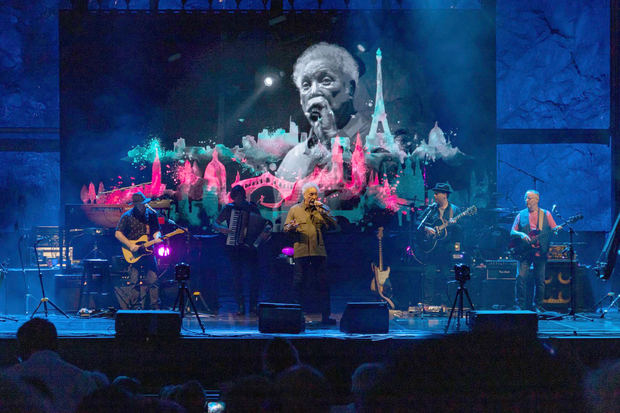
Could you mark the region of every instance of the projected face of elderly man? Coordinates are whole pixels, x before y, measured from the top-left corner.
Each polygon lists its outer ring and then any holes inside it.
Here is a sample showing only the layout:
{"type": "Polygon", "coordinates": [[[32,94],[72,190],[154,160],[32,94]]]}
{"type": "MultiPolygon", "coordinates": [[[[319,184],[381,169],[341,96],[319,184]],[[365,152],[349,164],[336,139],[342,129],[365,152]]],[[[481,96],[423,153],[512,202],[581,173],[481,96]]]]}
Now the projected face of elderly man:
{"type": "Polygon", "coordinates": [[[339,46],[325,43],[319,43],[308,48],[298,59],[294,68],[293,78],[300,94],[300,103],[306,117],[312,126],[312,130],[321,141],[329,139],[337,135],[337,131],[345,126],[355,112],[353,104],[353,98],[359,75],[357,64],[350,54],[343,48],[339,46]]]}

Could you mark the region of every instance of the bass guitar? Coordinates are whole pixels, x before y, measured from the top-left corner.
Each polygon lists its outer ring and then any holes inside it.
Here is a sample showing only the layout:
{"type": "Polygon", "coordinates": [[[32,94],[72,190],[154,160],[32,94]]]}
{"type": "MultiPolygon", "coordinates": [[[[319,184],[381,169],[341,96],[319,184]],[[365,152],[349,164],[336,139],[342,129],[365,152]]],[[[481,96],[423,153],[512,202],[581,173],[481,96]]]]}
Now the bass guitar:
{"type": "Polygon", "coordinates": [[[136,252],[133,252],[128,248],[124,245],[122,245],[122,251],[124,258],[128,263],[132,264],[138,261],[141,257],[152,254],[153,250],[149,248],[153,245],[159,242],[158,240],[163,240],[185,232],[184,229],[179,228],[163,236],[158,239],[148,240],[148,236],[144,235],[139,238],[135,240],[130,240],[131,245],[136,245],[140,247],[136,252]]]}
{"type": "MultiPolygon", "coordinates": [[[[529,242],[519,238],[513,238],[509,245],[509,251],[510,255],[520,260],[526,259],[530,257],[540,250],[541,246],[540,241],[542,236],[547,234],[545,234],[536,228],[528,233],[530,240],[529,242]]],[[[569,218],[563,223],[552,230],[555,233],[563,227],[578,221],[583,218],[583,215],[577,214],[569,218]]]]}
{"type": "Polygon", "coordinates": [[[446,239],[448,234],[447,227],[454,224],[463,217],[468,216],[475,215],[477,212],[477,208],[475,205],[469,207],[461,213],[456,216],[452,218],[452,221],[441,218],[436,221],[435,225],[431,227],[434,231],[434,233],[426,233],[424,241],[424,247],[423,249],[425,253],[429,253],[433,251],[437,245],[440,240],[446,239]]]}
{"type": "Polygon", "coordinates": [[[377,235],[379,246],[379,265],[377,266],[373,263],[371,263],[371,268],[373,272],[373,277],[371,281],[370,289],[378,293],[380,297],[387,302],[391,309],[395,308],[394,302],[389,298],[385,295],[384,288],[385,283],[389,280],[390,267],[384,269],[383,266],[382,249],[383,227],[379,227],[377,235]]]}

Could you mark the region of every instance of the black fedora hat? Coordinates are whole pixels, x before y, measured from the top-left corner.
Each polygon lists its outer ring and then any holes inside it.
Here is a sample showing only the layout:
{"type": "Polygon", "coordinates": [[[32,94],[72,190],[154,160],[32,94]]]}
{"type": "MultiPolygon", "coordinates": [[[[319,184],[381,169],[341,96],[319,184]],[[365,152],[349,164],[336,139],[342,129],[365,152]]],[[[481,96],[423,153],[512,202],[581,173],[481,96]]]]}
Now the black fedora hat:
{"type": "Polygon", "coordinates": [[[453,192],[452,188],[449,183],[445,182],[447,183],[437,183],[432,189],[432,191],[436,192],[451,193],[453,192]]]}
{"type": "Polygon", "coordinates": [[[137,193],[132,194],[132,199],[130,203],[129,201],[129,205],[144,204],[148,203],[152,199],[146,197],[141,191],[135,192],[137,193]]]}

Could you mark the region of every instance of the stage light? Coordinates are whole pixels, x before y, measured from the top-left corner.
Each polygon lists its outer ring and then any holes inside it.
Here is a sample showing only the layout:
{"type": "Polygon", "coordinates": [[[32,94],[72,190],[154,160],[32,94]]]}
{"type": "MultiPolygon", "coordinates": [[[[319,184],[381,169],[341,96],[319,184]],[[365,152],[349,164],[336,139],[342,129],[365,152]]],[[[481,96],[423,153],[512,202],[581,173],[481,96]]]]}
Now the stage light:
{"type": "Polygon", "coordinates": [[[266,87],[271,87],[273,85],[274,81],[274,79],[270,76],[268,76],[264,78],[263,82],[266,87]]]}
{"type": "Polygon", "coordinates": [[[158,245],[156,252],[159,257],[166,257],[170,256],[171,250],[169,246],[167,245],[160,245],[159,247],[158,245]]]}

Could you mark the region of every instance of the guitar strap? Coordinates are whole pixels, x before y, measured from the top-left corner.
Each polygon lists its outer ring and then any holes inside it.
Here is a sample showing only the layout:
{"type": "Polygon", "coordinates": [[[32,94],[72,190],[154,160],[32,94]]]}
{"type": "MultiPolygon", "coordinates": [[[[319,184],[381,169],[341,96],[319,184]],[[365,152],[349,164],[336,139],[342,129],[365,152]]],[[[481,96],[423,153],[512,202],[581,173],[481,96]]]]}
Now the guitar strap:
{"type": "Polygon", "coordinates": [[[537,226],[538,231],[542,231],[543,225],[543,220],[545,212],[543,209],[538,208],[538,228],[537,226]]]}

